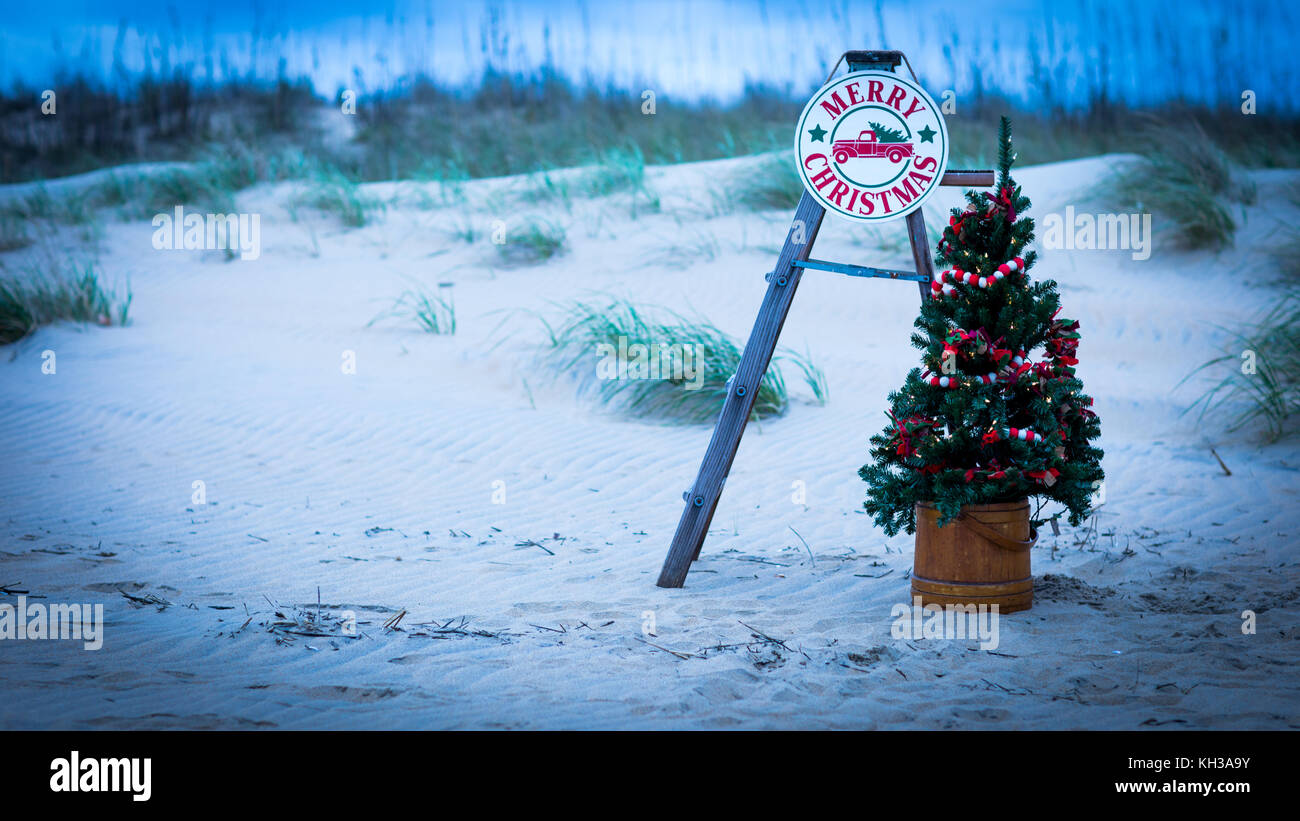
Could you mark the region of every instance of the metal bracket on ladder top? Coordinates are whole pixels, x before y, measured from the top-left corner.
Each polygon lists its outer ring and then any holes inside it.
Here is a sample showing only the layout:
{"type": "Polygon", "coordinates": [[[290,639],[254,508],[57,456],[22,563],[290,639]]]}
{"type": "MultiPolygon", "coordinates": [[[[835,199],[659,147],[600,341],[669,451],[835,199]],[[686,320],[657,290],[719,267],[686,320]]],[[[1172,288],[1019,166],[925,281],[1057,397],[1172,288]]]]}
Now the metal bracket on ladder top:
{"type": "MultiPolygon", "coordinates": [[[[916,271],[898,271],[808,259],[826,210],[805,190],[796,208],[794,218],[774,270],[767,275],[768,287],[735,374],[728,382],[726,396],[694,484],[683,496],[686,504],[657,583],[661,587],[682,587],[692,562],[698,557],[754,403],[758,387],[768,367],[803,271],[810,269],[835,272],[857,277],[898,279],[917,282],[922,301],[927,298],[934,272],[931,251],[921,208],[905,216],[916,271]],[[794,238],[801,235],[805,241],[796,243],[794,238]],[[802,222],[802,232],[795,230],[802,222]]],[[[849,72],[870,69],[895,70],[907,58],[899,51],[849,51],[840,58],[848,62],[849,72]]],[[[947,171],[939,184],[947,186],[992,186],[994,179],[993,171],[947,171]]]]}

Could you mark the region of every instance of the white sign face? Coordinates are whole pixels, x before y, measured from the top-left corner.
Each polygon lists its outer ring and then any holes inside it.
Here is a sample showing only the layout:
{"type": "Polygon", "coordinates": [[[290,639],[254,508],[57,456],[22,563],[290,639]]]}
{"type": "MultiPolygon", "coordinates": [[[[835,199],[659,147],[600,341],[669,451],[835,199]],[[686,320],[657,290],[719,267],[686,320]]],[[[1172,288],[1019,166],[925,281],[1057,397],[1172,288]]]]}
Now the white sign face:
{"type": "Polygon", "coordinates": [[[934,100],[914,82],[888,71],[857,71],[832,80],[811,98],[800,117],[795,142],[798,171],[806,189],[829,211],[856,222],[878,222],[903,216],[916,209],[936,190],[948,163],[949,142],[946,124],[934,100]]]}

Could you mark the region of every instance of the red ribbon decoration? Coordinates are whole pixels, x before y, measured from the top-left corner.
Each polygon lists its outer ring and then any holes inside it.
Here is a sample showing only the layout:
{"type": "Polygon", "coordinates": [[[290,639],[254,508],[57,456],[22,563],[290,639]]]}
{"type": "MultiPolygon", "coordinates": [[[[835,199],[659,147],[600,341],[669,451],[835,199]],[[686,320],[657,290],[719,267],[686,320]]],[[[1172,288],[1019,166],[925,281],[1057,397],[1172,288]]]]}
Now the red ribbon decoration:
{"type": "Polygon", "coordinates": [[[895,451],[898,455],[906,457],[914,455],[917,451],[912,445],[913,434],[925,428],[934,425],[933,421],[922,417],[912,416],[900,421],[890,410],[886,413],[895,424],[900,442],[895,451]]]}
{"type": "Polygon", "coordinates": [[[968,217],[975,216],[975,212],[970,210],[966,210],[958,217],[950,217],[950,226],[955,234],[959,239],[965,223],[968,217]]]}
{"type": "Polygon", "coordinates": [[[1046,470],[1029,471],[1025,474],[1037,480],[1046,486],[1050,487],[1060,475],[1060,471],[1055,468],[1051,468],[1046,470]]]}
{"type": "Polygon", "coordinates": [[[1005,186],[998,192],[997,196],[991,193],[985,193],[985,195],[990,201],[989,212],[990,217],[995,212],[999,210],[1005,212],[1008,222],[1015,222],[1016,218],[1016,214],[1013,199],[1013,189],[1009,186],[1005,186]]]}
{"type": "Polygon", "coordinates": [[[895,424],[900,441],[896,451],[898,455],[906,457],[912,454],[910,446],[910,436],[908,431],[904,426],[891,411],[887,411],[888,416],[895,424]]]}

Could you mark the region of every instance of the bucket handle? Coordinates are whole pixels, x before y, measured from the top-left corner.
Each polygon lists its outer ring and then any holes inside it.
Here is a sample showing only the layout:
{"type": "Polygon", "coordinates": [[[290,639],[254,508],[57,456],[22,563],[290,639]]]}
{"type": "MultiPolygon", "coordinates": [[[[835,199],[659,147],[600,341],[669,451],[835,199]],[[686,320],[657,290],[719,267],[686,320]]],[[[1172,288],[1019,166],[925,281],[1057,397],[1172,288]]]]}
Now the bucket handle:
{"type": "Polygon", "coordinates": [[[1037,531],[1031,528],[1030,537],[1027,541],[1018,541],[1010,538],[967,513],[962,512],[958,517],[970,529],[999,547],[1011,551],[1026,551],[1032,548],[1036,542],[1038,537],[1037,531]]]}

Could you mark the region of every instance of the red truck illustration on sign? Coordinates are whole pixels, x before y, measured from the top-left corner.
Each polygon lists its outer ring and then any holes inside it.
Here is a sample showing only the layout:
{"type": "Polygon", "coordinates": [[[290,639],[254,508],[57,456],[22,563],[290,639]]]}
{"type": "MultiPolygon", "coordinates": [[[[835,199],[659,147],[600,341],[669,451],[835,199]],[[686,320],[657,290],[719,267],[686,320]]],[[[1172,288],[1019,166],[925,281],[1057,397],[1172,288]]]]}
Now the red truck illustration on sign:
{"type": "Polygon", "coordinates": [[[913,155],[913,147],[911,143],[898,141],[886,141],[878,138],[876,131],[881,128],[873,123],[873,129],[862,130],[856,140],[835,140],[832,145],[832,150],[836,163],[844,164],[851,158],[866,158],[885,157],[892,163],[896,164],[913,155]]]}

